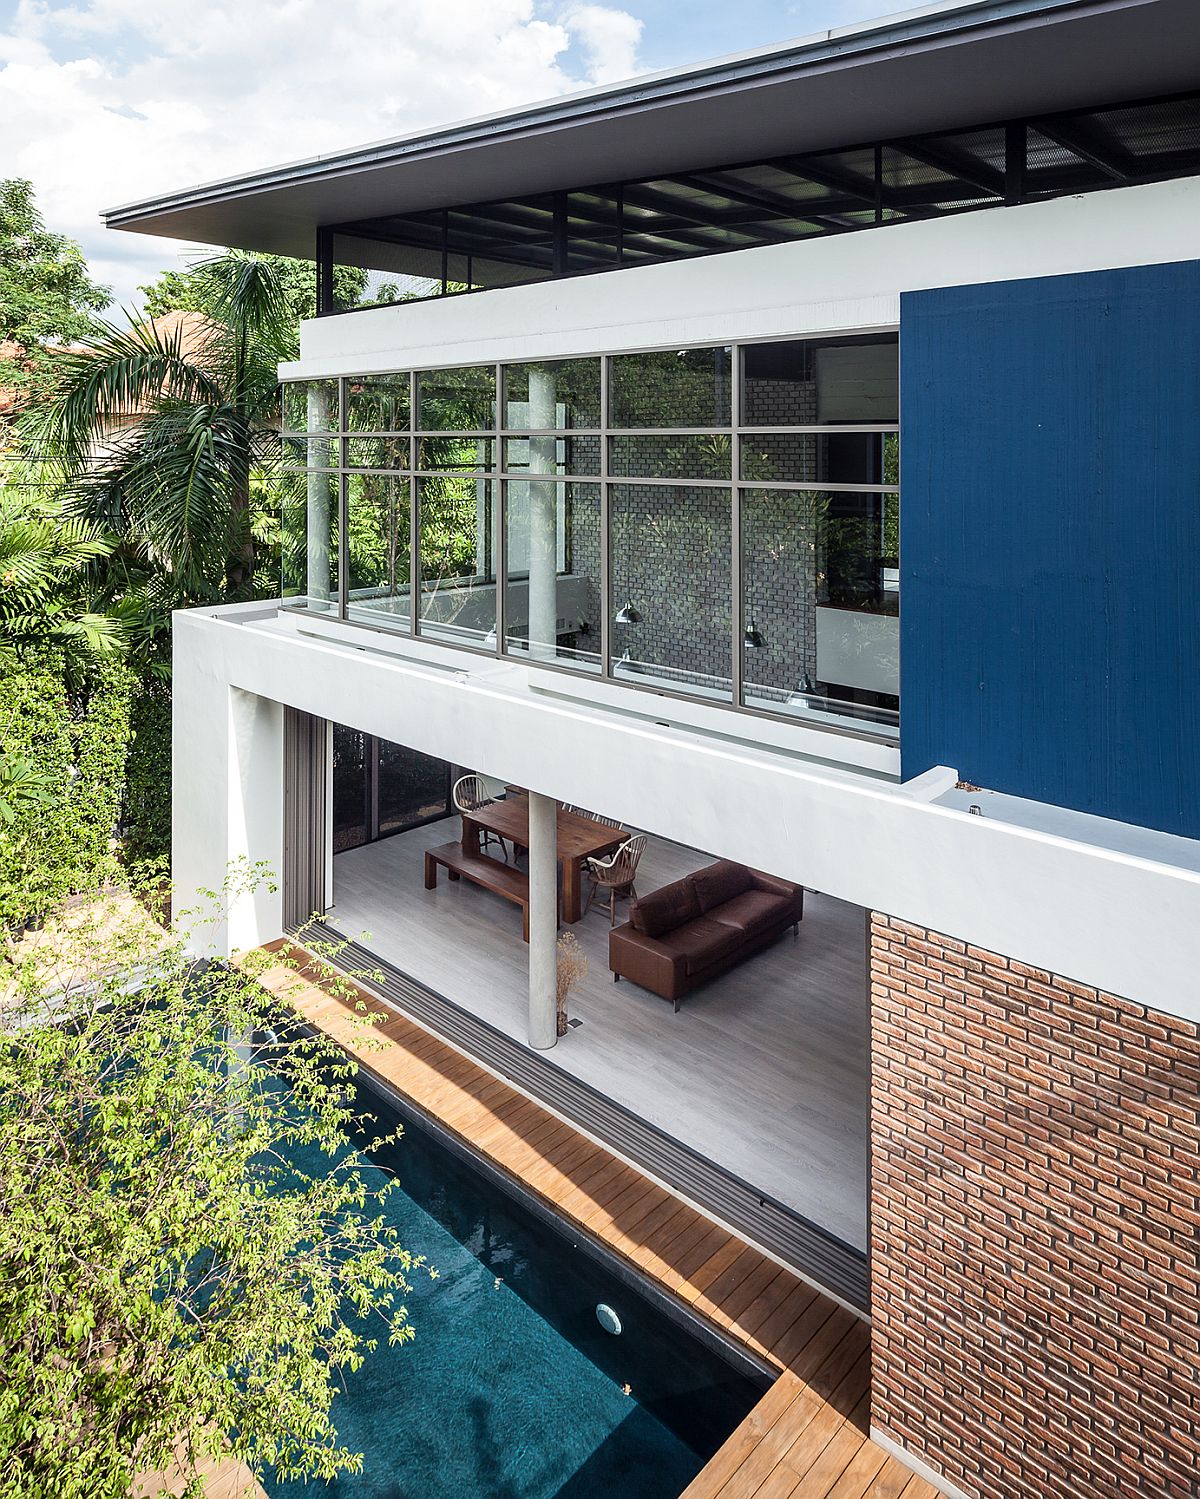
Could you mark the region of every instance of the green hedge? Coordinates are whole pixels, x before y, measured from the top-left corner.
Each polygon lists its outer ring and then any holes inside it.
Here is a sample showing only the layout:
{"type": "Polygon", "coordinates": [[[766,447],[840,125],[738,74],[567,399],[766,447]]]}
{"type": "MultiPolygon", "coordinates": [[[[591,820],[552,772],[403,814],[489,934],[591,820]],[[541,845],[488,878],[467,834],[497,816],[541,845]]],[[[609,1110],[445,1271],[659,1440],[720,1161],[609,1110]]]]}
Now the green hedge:
{"type": "Polygon", "coordinates": [[[146,866],[169,859],[171,840],[171,684],[169,678],[150,676],[139,683],[132,699],[122,822],[126,860],[136,871],[145,872],[146,866]]]}
{"type": "Polygon", "coordinates": [[[33,762],[47,772],[53,795],[48,805],[18,808],[12,824],[0,831],[0,922],[13,927],[44,916],[70,894],[91,889],[118,875],[113,839],[122,803],[134,676],[123,662],[103,662],[89,667],[85,677],[73,680],[61,657],[47,653],[0,678],[0,742],[5,752],[33,762]]]}

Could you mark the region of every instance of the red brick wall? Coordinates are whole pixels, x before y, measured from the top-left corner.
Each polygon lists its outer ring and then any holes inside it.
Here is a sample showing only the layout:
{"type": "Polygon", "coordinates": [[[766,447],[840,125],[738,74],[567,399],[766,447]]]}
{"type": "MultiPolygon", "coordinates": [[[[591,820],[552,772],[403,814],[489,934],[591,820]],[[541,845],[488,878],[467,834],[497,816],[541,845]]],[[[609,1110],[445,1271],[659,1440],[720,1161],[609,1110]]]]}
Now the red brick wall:
{"type": "Polygon", "coordinates": [[[872,921],[872,1176],[873,1424],[968,1493],[994,1499],[1125,1495],[1194,1497],[1200,1490],[1200,1028],[933,932],[877,915],[872,921]]]}

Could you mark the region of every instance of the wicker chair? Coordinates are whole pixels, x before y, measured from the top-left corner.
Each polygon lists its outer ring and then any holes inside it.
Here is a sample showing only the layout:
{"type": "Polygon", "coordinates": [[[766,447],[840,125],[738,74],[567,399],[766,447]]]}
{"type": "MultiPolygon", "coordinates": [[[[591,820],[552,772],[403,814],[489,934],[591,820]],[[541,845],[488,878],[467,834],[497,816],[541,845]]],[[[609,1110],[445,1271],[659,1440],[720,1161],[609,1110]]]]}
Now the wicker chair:
{"type": "Polygon", "coordinates": [[[624,824],[616,822],[603,814],[598,813],[578,805],[563,803],[563,809],[580,817],[599,823],[623,828],[624,824]]]}
{"type": "Polygon", "coordinates": [[[600,890],[607,894],[611,926],[615,925],[616,902],[619,897],[636,897],[635,879],[638,867],[648,841],[647,834],[636,834],[627,839],[608,859],[589,858],[585,866],[592,883],[584,913],[586,915],[600,890]]]}
{"type": "MultiPolygon", "coordinates": [[[[497,800],[483,778],[475,773],[459,777],[452,789],[452,799],[457,810],[461,813],[475,811],[497,800]]],[[[508,862],[508,850],[504,839],[490,830],[480,828],[480,847],[484,853],[493,842],[498,846],[504,859],[508,862]]]]}

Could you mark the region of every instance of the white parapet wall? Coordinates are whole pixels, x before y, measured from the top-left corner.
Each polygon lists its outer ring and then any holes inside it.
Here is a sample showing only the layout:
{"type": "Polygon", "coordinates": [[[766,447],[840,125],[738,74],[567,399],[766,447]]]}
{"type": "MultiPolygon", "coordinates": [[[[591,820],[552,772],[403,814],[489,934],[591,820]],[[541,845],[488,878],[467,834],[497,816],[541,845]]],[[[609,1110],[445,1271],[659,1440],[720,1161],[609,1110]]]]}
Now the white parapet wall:
{"type": "MultiPolygon", "coordinates": [[[[253,947],[282,929],[282,900],[279,886],[283,841],[283,705],[275,697],[243,690],[231,683],[223,652],[215,650],[212,634],[196,627],[197,613],[176,614],[173,634],[172,869],[175,917],[190,931],[193,948],[223,956],[253,947]],[[226,882],[233,880],[240,893],[225,893],[226,882]]],[[[241,605],[223,610],[221,630],[235,631],[235,622],[261,611],[261,606],[241,605]]]]}
{"type": "MultiPolygon", "coordinates": [[[[216,888],[230,859],[260,860],[282,869],[283,703],[565,800],[597,807],[634,826],[761,868],[854,903],[921,924],[1169,1013],[1200,1020],[1200,844],[1086,817],[1072,838],[1073,813],[987,798],[988,816],[940,800],[954,776],[948,769],[905,786],[734,737],[754,730],[725,710],[710,710],[717,729],[670,721],[671,701],[662,699],[664,722],[536,690],[537,669],[462,656],[418,659],[361,646],[304,633],[295,617],[253,610],[197,610],[175,617],[175,869],[180,904],[191,905],[197,888],[216,888]]],[[[262,888],[235,903],[229,919],[209,935],[226,950],[268,940],[281,934],[279,895],[262,888]]]]}
{"type": "Polygon", "coordinates": [[[540,359],[615,351],[890,327],[897,325],[904,291],[1195,259],[1200,218],[1200,179],[1190,178],[914,222],[867,231],[471,294],[402,304],[311,320],[302,326],[300,361],[279,368],[283,379],[506,360],[540,359]]]}

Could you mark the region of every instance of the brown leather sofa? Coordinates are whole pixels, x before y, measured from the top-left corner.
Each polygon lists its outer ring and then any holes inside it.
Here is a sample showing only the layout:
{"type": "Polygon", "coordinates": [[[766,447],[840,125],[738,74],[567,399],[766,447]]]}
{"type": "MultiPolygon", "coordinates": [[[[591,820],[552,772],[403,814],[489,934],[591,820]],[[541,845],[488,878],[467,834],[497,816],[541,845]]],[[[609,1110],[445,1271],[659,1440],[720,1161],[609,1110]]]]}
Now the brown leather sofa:
{"type": "Polygon", "coordinates": [[[628,922],[610,932],[609,959],[615,982],[624,977],[672,1002],[677,1012],[681,997],[703,982],[735,966],[782,935],[790,927],[796,928],[803,915],[803,888],[729,861],[720,861],[634,901],[628,922]]]}

